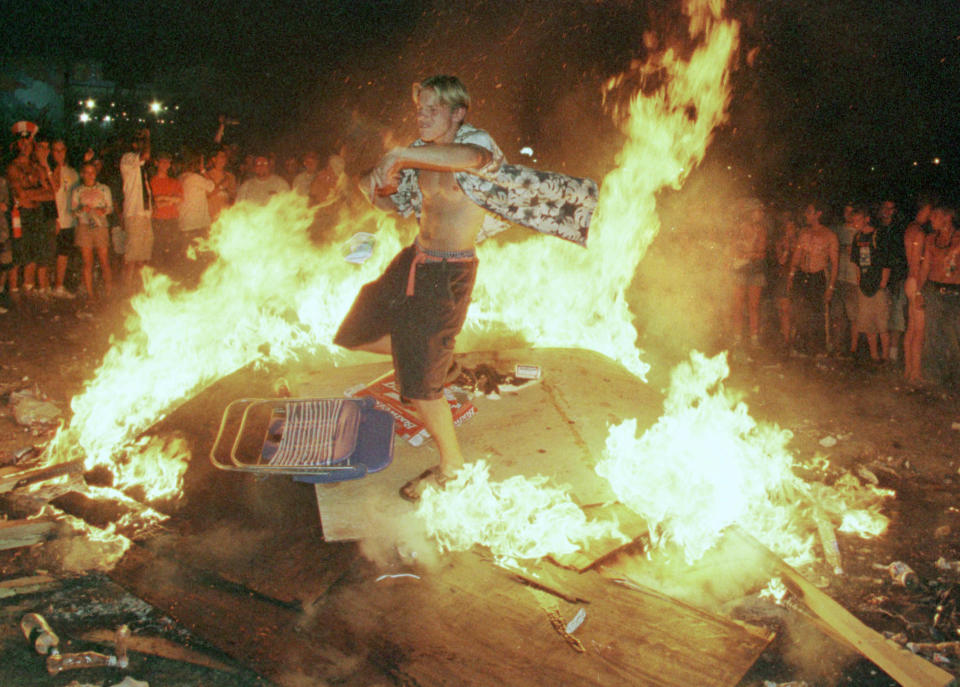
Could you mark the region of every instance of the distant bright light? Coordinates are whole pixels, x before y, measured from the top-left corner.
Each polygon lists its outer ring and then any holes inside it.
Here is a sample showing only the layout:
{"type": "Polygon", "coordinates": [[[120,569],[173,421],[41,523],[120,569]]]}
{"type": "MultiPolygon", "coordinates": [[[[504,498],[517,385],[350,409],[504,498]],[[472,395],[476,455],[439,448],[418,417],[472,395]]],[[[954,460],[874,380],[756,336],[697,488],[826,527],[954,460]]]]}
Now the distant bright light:
{"type": "Polygon", "coordinates": [[[941,163],[941,159],[939,157],[935,157],[932,161],[934,165],[938,165],[941,163]]]}
{"type": "Polygon", "coordinates": [[[534,153],[532,148],[528,146],[524,146],[526,147],[521,148],[520,153],[522,155],[533,156],[534,153]]]}
{"type": "Polygon", "coordinates": [[[94,108],[96,104],[95,100],[91,98],[85,101],[85,105],[87,109],[92,109],[94,108]]]}
{"type": "Polygon", "coordinates": [[[155,113],[159,113],[162,109],[162,105],[159,101],[154,101],[149,105],[151,112],[155,113]]]}
{"type": "Polygon", "coordinates": [[[81,112],[79,115],[79,121],[85,123],[89,121],[90,120],[90,116],[89,114],[85,112],[81,112]]]}
{"type": "Polygon", "coordinates": [[[110,115],[105,115],[103,118],[103,122],[108,123],[112,121],[112,119],[110,115]]]}

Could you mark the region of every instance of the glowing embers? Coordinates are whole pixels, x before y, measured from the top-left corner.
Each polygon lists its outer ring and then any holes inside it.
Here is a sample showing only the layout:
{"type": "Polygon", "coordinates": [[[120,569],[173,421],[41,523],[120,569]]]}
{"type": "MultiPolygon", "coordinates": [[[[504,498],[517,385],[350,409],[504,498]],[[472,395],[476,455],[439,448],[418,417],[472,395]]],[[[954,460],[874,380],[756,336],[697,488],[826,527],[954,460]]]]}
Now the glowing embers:
{"type": "Polygon", "coordinates": [[[597,473],[607,478],[620,501],[647,520],[653,547],[677,546],[690,563],[699,558],[716,543],[725,527],[738,524],[794,565],[813,561],[813,536],[818,518],[847,525],[857,521],[859,536],[874,536],[884,531],[888,520],[878,512],[880,503],[890,492],[859,483],[856,479],[838,480],[831,486],[817,482],[806,482],[795,474],[793,457],[786,448],[792,433],[751,418],[746,405],[725,389],[722,383],[729,373],[725,353],[710,359],[694,351],[690,360],[674,369],[663,416],[638,438],[634,419],[610,428],[604,459],[597,465],[597,473]]]}
{"type": "Polygon", "coordinates": [[[574,552],[595,539],[621,538],[625,544],[628,539],[620,533],[614,521],[590,521],[565,490],[549,485],[547,478],[515,476],[500,482],[491,481],[488,467],[483,459],[464,466],[453,481],[448,483],[443,491],[427,486],[416,513],[424,521],[428,534],[436,539],[441,550],[465,551],[477,544],[489,548],[498,564],[516,567],[520,561],[533,561],[549,556],[560,556],[574,552]]]}

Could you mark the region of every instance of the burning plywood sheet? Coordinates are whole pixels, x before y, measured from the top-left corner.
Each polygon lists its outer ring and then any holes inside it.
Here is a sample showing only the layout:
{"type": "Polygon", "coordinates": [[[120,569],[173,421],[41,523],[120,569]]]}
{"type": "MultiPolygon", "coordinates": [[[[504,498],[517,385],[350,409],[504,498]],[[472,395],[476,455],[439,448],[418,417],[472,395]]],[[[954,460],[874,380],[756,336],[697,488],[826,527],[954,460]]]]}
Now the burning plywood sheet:
{"type": "MultiPolygon", "coordinates": [[[[660,397],[645,384],[611,360],[591,351],[559,349],[535,349],[494,352],[476,352],[457,357],[466,368],[485,362],[499,370],[512,371],[518,363],[540,367],[542,381],[496,399],[479,397],[472,400],[479,412],[456,430],[467,462],[483,459],[490,465],[491,478],[500,481],[518,474],[527,477],[543,475],[554,484],[564,486],[578,503],[586,505],[614,501],[611,489],[592,469],[603,452],[608,424],[630,417],[653,421],[660,408],[660,397]]],[[[384,471],[356,481],[316,487],[325,540],[334,541],[378,536],[383,524],[409,513],[412,507],[396,495],[404,482],[440,460],[432,441],[418,448],[397,440],[393,465],[384,471]]],[[[391,367],[386,363],[339,369],[293,380],[297,395],[337,396],[346,388],[368,382],[391,367]]]]}
{"type": "Polygon", "coordinates": [[[550,568],[543,584],[536,583],[537,570],[522,577],[535,582],[518,584],[513,576],[468,554],[445,557],[443,568],[416,579],[404,578],[393,584],[389,595],[371,593],[360,600],[331,598],[328,607],[342,612],[347,602],[352,614],[365,614],[377,618],[376,631],[389,639],[395,660],[391,671],[403,681],[420,685],[548,685],[715,686],[736,684],[772,638],[766,632],[741,625],[642,588],[628,590],[591,572],[583,575],[550,568]],[[584,620],[577,628],[570,622],[579,615],[584,620]]]}
{"type": "Polygon", "coordinates": [[[772,638],[768,633],[724,619],[641,587],[625,588],[592,573],[581,575],[549,566],[519,575],[500,569],[472,554],[448,555],[434,568],[403,568],[401,574],[383,575],[380,568],[367,567],[332,589],[306,614],[233,588],[211,585],[209,572],[174,563],[135,545],[110,575],[113,579],[168,614],[209,643],[277,684],[305,684],[320,680],[369,685],[388,675],[401,683],[427,687],[445,685],[612,685],[686,687],[692,684],[721,687],[735,685],[772,638]],[[585,618],[577,628],[569,623],[582,611],[585,618]]]}

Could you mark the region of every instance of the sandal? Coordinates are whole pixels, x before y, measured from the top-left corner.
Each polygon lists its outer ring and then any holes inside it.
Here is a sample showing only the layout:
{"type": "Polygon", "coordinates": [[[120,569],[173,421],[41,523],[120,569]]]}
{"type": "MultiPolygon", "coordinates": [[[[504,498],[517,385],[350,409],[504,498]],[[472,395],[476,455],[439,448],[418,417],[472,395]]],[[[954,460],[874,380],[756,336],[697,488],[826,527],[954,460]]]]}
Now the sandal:
{"type": "Polygon", "coordinates": [[[429,468],[416,477],[405,483],[399,490],[399,495],[407,501],[415,503],[419,501],[424,490],[428,483],[441,489],[454,478],[448,476],[443,473],[440,466],[436,465],[429,468]]]}

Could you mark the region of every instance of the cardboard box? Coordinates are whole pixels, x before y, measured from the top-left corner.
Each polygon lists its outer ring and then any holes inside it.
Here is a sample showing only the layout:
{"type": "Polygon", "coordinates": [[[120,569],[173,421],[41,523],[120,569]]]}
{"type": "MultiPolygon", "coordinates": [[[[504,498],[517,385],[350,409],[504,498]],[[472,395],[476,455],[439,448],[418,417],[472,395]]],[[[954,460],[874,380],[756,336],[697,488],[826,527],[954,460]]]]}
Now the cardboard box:
{"type": "MultiPolygon", "coordinates": [[[[430,435],[412,404],[406,404],[402,402],[394,371],[390,372],[378,378],[366,386],[348,393],[352,397],[370,396],[374,398],[378,407],[390,413],[395,419],[394,427],[396,434],[405,439],[413,446],[420,446],[430,435]]],[[[455,425],[459,425],[475,415],[478,409],[468,401],[459,401],[449,389],[444,389],[444,395],[451,408],[455,425]]]]}

